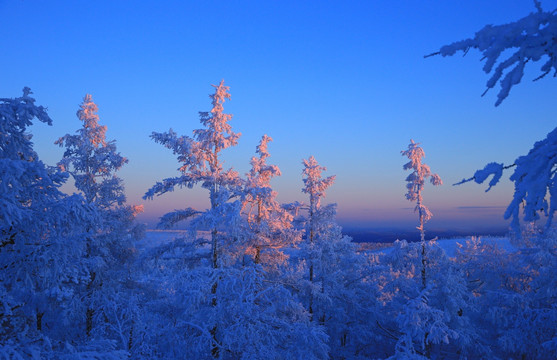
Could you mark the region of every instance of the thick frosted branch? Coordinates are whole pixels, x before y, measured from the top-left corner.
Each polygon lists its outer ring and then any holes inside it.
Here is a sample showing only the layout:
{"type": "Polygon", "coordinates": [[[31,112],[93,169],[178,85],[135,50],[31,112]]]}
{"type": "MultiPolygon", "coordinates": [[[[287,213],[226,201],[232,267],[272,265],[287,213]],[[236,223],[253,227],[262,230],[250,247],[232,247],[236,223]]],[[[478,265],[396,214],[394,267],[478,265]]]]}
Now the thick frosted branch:
{"type": "Polygon", "coordinates": [[[474,37],[444,46],[437,52],[426,56],[438,55],[447,56],[452,56],[459,51],[467,53],[470,48],[478,49],[482,54],[485,61],[483,71],[488,74],[493,73],[486,85],[488,90],[494,87],[499,81],[500,87],[496,107],[507,97],[512,87],[520,82],[524,73],[524,67],[529,61],[536,62],[546,58],[545,62],[541,67],[541,75],[534,80],[542,78],[553,70],[557,73],[557,17],[557,10],[549,11],[543,11],[539,2],[535,2],[537,12],[532,13],[523,18],[511,23],[496,26],[488,25],[476,33],[474,37]],[[508,49],[514,51],[505,58],[503,56],[508,49]]]}
{"type": "Polygon", "coordinates": [[[170,212],[166,214],[161,217],[159,223],[157,224],[157,228],[162,229],[169,229],[173,227],[177,223],[188,219],[196,215],[202,213],[192,208],[188,208],[183,210],[177,210],[170,212]]]}
{"type": "Polygon", "coordinates": [[[476,182],[477,184],[481,184],[486,181],[489,176],[493,175],[492,179],[489,183],[489,187],[485,190],[487,192],[494,186],[499,182],[503,172],[503,170],[510,166],[506,167],[502,164],[493,162],[488,164],[482,169],[476,171],[473,177],[466,179],[464,179],[457,183],[453,184],[453,186],[463,184],[472,181],[476,182]]]}
{"type": "Polygon", "coordinates": [[[164,179],[162,182],[158,182],[152,187],[147,191],[143,197],[143,199],[152,199],[156,195],[161,195],[167,192],[173,191],[176,186],[192,188],[196,181],[191,178],[192,177],[185,175],[177,177],[164,179]]]}
{"type": "Polygon", "coordinates": [[[515,191],[512,202],[508,207],[504,215],[505,219],[512,217],[512,225],[515,230],[518,230],[518,209],[524,201],[524,221],[530,222],[539,219],[539,212],[542,211],[548,216],[546,226],[551,225],[552,219],[554,214],[557,209],[557,198],[554,196],[557,192],[556,186],[557,180],[556,174],[557,170],[557,127],[544,140],[537,142],[527,155],[519,157],[515,162],[516,169],[509,179],[515,183],[515,191]],[[548,193],[550,195],[549,200],[549,204],[547,197],[548,193]]]}

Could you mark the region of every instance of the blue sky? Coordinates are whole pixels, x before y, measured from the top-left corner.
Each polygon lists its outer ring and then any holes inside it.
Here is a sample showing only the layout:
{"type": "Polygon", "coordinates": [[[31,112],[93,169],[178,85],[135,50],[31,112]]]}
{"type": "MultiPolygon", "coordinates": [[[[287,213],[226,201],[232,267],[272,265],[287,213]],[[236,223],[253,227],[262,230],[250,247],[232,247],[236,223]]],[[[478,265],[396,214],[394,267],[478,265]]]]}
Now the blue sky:
{"type": "MultiPolygon", "coordinates": [[[[91,93],[99,108],[100,122],[108,127],[108,138],[116,140],[119,150],[130,162],[119,174],[125,180],[129,203],[146,205],[141,221],[150,221],[167,211],[188,206],[205,207],[206,195],[202,190],[182,191],[147,202],[140,198],[154,182],[176,174],[178,164],[171,152],[148,139],[151,132],[172,129],[183,135],[200,126],[197,112],[210,110],[208,94],[222,78],[231,89],[232,100],[225,105],[225,111],[234,115],[230,125],[242,135],[239,145],[225,152],[226,163],[243,174],[249,170],[249,161],[261,136],[266,133],[275,139],[270,145],[271,161],[281,168],[283,176],[273,182],[282,202],[302,201],[301,160],[312,155],[337,178],[325,201],[339,203],[339,221],[346,226],[375,227],[398,227],[412,229],[416,218],[404,197],[406,173],[401,169],[405,161],[400,154],[411,138],[422,144],[426,154],[425,162],[445,180],[441,188],[426,187],[423,198],[434,214],[430,228],[483,228],[493,225],[503,226],[502,212],[512,195],[512,185],[506,180],[486,194],[485,186],[470,184],[458,187],[450,186],[491,161],[511,163],[555,127],[555,98],[557,83],[552,77],[532,83],[540,66],[532,63],[521,85],[513,89],[507,101],[495,109],[496,90],[481,98],[488,76],[481,71],[480,54],[473,52],[448,58],[422,58],[445,44],[471,36],[484,25],[506,23],[534,11],[533,1],[264,1],[0,1],[2,47],[0,97],[19,96],[24,85],[32,88],[38,103],[48,107],[54,126],[36,125],[31,128],[38,153],[47,164],[55,164],[63,154],[53,143],[57,138],[82,126],[74,114],[85,93],[91,93]]],[[[545,8],[556,8],[557,0],[541,2],[545,8]]]]}

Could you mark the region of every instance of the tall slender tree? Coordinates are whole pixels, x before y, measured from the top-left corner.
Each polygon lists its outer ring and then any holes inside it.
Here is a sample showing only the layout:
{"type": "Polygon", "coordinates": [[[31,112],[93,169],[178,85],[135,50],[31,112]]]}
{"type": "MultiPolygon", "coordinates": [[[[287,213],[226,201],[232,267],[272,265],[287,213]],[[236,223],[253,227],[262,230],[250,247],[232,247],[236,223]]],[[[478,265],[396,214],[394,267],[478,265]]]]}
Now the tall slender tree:
{"type": "MultiPolygon", "coordinates": [[[[210,95],[212,108],[209,112],[200,112],[200,121],[204,128],[193,130],[193,137],[183,136],[178,137],[172,129],[165,133],[152,133],[151,138],[155,141],[172,150],[182,164],[179,169],[181,175],[177,177],[164,179],[162,182],[158,182],[146,192],[144,198],[151,199],[156,195],[160,195],[174,190],[176,186],[192,188],[197,183],[209,191],[211,209],[203,213],[190,207],[183,210],[178,210],[165,214],[161,219],[159,226],[168,228],[181,221],[200,215],[197,224],[208,226],[211,234],[211,266],[215,271],[221,267],[220,250],[222,239],[219,239],[219,231],[225,224],[229,215],[235,212],[239,207],[237,202],[229,202],[236,188],[242,184],[237,172],[231,169],[225,170],[220,156],[223,150],[236,145],[241,134],[233,132],[229,122],[233,115],[224,113],[223,108],[225,101],[230,99],[229,87],[224,85],[224,79],[217,85],[212,85],[215,89],[215,93],[210,95]]],[[[212,352],[214,357],[218,357],[220,350],[217,337],[217,330],[216,325],[211,331],[213,337],[212,352]]],[[[216,307],[218,278],[212,283],[212,304],[216,307]]],[[[235,227],[226,227],[231,231],[235,227]]],[[[231,235],[229,230],[227,236],[231,235]]]]}
{"type": "Polygon", "coordinates": [[[408,157],[410,161],[403,166],[403,170],[414,170],[406,179],[408,183],[406,197],[410,202],[416,202],[415,210],[418,214],[419,218],[419,226],[416,228],[420,231],[421,241],[425,241],[425,234],[424,225],[433,215],[423,203],[422,191],[425,184],[425,180],[429,177],[432,184],[436,186],[442,185],[442,181],[438,174],[432,173],[429,166],[422,163],[422,159],[425,157],[425,153],[418,143],[416,143],[411,139],[407,150],[401,151],[402,155],[408,157]]]}
{"type": "MultiPolygon", "coordinates": [[[[322,172],[327,170],[325,167],[320,166],[314,157],[310,156],[307,160],[303,160],[304,167],[303,171],[304,179],[303,177],[304,186],[301,191],[309,195],[309,200],[308,216],[306,232],[306,238],[309,243],[310,250],[310,254],[312,253],[319,223],[318,218],[318,213],[321,208],[321,200],[325,195],[325,190],[329,188],[334,182],[336,176],[330,176],[326,178],[322,178],[322,172]]],[[[309,261],[309,281],[312,286],[314,281],[314,260],[310,258],[309,261]]],[[[312,317],[314,311],[313,306],[314,298],[313,291],[310,291],[308,309],[312,317]]]]}
{"type": "MultiPolygon", "coordinates": [[[[201,124],[206,128],[193,130],[193,137],[179,136],[171,129],[164,133],[153,132],[151,138],[155,141],[172,150],[182,164],[179,169],[180,176],[166,179],[157,183],[143,195],[145,199],[151,199],[156,195],[160,195],[174,190],[177,186],[191,188],[198,183],[209,192],[211,211],[215,212],[219,206],[223,206],[228,200],[221,190],[229,190],[241,183],[238,173],[230,169],[224,170],[222,160],[220,156],[223,150],[236,145],[241,134],[233,132],[229,122],[233,116],[223,112],[223,104],[230,99],[229,87],[224,85],[223,79],[218,86],[212,85],[215,89],[215,93],[210,95],[212,106],[211,112],[199,112],[201,124]]],[[[183,210],[178,210],[165,214],[161,219],[159,226],[165,228],[169,228],[180,222],[202,213],[190,207],[183,210]]],[[[216,222],[211,229],[212,259],[213,268],[219,268],[218,249],[218,228],[216,222]]]]}
{"type": "Polygon", "coordinates": [[[142,211],[142,206],[125,206],[126,199],[122,180],[115,173],[129,161],[117,151],[115,141],[106,140],[106,133],[107,127],[99,124],[98,107],[94,102],[91,95],[87,94],[84,98],[76,117],[82,122],[82,126],[74,135],[66,134],[54,143],[66,148],[63,157],[58,164],[59,168],[71,174],[75,180],[75,186],[84,196],[87,202],[98,209],[101,216],[100,223],[88,229],[86,259],[89,270],[89,282],[87,286],[87,298],[89,303],[86,312],[86,333],[89,337],[93,328],[93,319],[95,315],[95,309],[107,296],[101,295],[100,288],[104,285],[103,292],[110,288],[109,284],[122,277],[110,272],[122,267],[131,253],[131,244],[128,239],[139,235],[139,226],[134,226],[133,221],[136,214],[142,211]]]}
{"type": "Polygon", "coordinates": [[[300,233],[292,228],[293,217],[289,212],[282,208],[276,200],[277,193],[271,187],[270,181],[273,177],[282,175],[277,165],[267,164],[267,160],[270,156],[267,147],[272,138],[264,134],[256,150],[257,156],[252,157],[251,162],[252,166],[245,183],[243,206],[252,235],[248,251],[252,252],[255,264],[275,265],[285,258],[281,249],[299,242],[300,233]]]}
{"type": "Polygon", "coordinates": [[[304,187],[302,191],[310,196],[305,223],[305,240],[302,244],[300,258],[305,260],[307,264],[305,270],[310,272],[306,277],[309,291],[305,294],[309,313],[315,325],[323,327],[329,337],[330,354],[331,358],[352,358],[372,341],[369,330],[369,323],[374,317],[375,306],[369,295],[374,286],[368,277],[370,264],[365,257],[357,252],[356,247],[351,238],[342,234],[342,229],[335,220],[336,203],[322,205],[322,199],[326,196],[326,191],[334,182],[335,176],[322,177],[322,173],[327,169],[319,165],[313,156],[303,162],[304,187]]]}

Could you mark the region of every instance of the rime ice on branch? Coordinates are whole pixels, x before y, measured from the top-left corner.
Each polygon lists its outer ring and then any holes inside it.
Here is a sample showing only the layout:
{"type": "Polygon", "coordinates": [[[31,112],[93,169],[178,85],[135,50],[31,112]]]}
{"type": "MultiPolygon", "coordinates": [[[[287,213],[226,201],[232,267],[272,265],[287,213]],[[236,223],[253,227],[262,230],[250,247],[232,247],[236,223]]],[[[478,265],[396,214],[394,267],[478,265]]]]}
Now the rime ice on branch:
{"type": "Polygon", "coordinates": [[[483,183],[489,176],[494,175],[489,185],[488,191],[499,182],[504,169],[517,166],[510,178],[515,188],[513,199],[507,208],[504,215],[505,220],[511,218],[511,227],[516,235],[520,235],[520,208],[523,204],[524,222],[531,222],[540,219],[540,212],[547,216],[546,229],[551,226],[553,217],[557,209],[557,128],[547,135],[546,139],[536,142],[528,154],[516,159],[514,164],[507,166],[496,163],[489,163],[481,170],[476,171],[472,178],[465,179],[454,185],[459,185],[467,182],[474,181],[479,184],[483,183]]]}
{"type": "MultiPolygon", "coordinates": [[[[493,88],[500,79],[501,88],[495,106],[501,104],[509,94],[510,89],[521,81],[526,63],[546,60],[541,69],[541,74],[536,80],[543,78],[553,70],[555,78],[557,74],[557,9],[546,11],[542,9],[540,1],[533,0],[537,11],[511,23],[497,26],[488,25],[476,33],[474,38],[464,40],[442,47],[439,52],[431,55],[453,56],[458,50],[466,52],[472,47],[482,52],[486,61],[483,70],[487,73],[494,72],[487,84],[487,89],[493,88]],[[502,61],[493,69],[498,60],[507,50],[512,52],[506,59],[502,61]]],[[[548,218],[546,229],[551,226],[553,216],[557,208],[557,177],[557,129],[553,129],[544,140],[537,142],[527,155],[519,157],[514,164],[507,166],[491,162],[483,170],[478,170],[472,178],[463,180],[459,184],[473,180],[478,183],[482,183],[493,174],[488,190],[498,183],[504,169],[517,166],[510,179],[516,184],[514,196],[504,215],[505,219],[512,218],[511,227],[519,236],[519,227],[520,205],[524,202],[524,220],[528,222],[539,219],[539,212],[543,212],[548,218]]]]}
{"type": "Polygon", "coordinates": [[[487,88],[484,94],[500,81],[500,89],[495,106],[499,106],[508,95],[512,87],[520,82],[523,76],[525,65],[530,61],[535,62],[545,59],[545,63],[541,67],[541,75],[533,81],[539,80],[554,70],[554,77],[557,76],[557,42],[556,38],[557,30],[557,9],[544,12],[539,1],[534,1],[537,11],[523,18],[511,23],[496,26],[488,25],[476,33],[474,37],[444,46],[437,52],[426,56],[426,57],[434,55],[451,56],[460,50],[466,54],[470,48],[478,49],[483,55],[482,60],[486,61],[482,71],[493,74],[486,84],[487,88]],[[501,59],[502,55],[506,55],[507,50],[511,52],[506,59],[501,59]]]}
{"type": "Polygon", "coordinates": [[[425,179],[430,178],[431,183],[436,186],[442,185],[442,181],[439,175],[431,173],[431,171],[428,165],[422,163],[422,158],[425,158],[425,153],[418,143],[416,143],[412,139],[407,150],[401,152],[402,155],[407,157],[411,160],[403,166],[404,171],[412,169],[413,171],[406,179],[408,192],[406,193],[406,197],[409,201],[416,202],[415,212],[418,212],[420,224],[417,228],[420,232],[422,241],[425,240],[424,224],[432,217],[432,215],[428,208],[423,204],[422,191],[425,183],[425,179]]]}

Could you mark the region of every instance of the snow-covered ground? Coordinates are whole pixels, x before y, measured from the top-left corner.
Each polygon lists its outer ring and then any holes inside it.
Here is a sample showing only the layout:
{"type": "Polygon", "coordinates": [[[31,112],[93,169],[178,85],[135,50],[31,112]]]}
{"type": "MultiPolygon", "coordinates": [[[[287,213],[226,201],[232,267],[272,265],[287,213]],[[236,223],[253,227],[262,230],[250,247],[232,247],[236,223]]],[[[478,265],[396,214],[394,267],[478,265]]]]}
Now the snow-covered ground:
{"type": "MultiPolygon", "coordinates": [[[[136,243],[136,248],[140,250],[151,248],[167,243],[171,241],[176,238],[183,237],[188,235],[189,231],[185,230],[146,230],[145,237],[136,243]]],[[[198,233],[198,237],[209,238],[209,232],[199,231],[198,233]]]]}
{"type": "MultiPolygon", "coordinates": [[[[152,248],[169,242],[178,237],[186,236],[189,231],[183,230],[147,230],[145,237],[136,244],[136,247],[141,250],[143,249],[152,248]]],[[[470,237],[461,237],[444,239],[444,238],[437,240],[440,247],[444,250],[448,257],[454,257],[458,244],[463,245],[472,238],[470,237]]],[[[496,244],[499,248],[508,252],[513,252],[517,250],[510,242],[509,237],[491,237],[479,237],[483,243],[496,244]]],[[[388,247],[384,249],[373,251],[377,253],[389,253],[391,248],[388,247]]],[[[209,238],[209,232],[199,232],[198,236],[209,238]]]]}
{"type": "MultiPolygon", "coordinates": [[[[439,245],[445,252],[448,257],[454,257],[458,244],[465,245],[467,241],[471,239],[471,237],[458,237],[460,238],[442,239],[438,240],[439,245]]],[[[479,237],[482,243],[489,244],[496,244],[499,248],[508,252],[513,252],[517,250],[510,242],[509,237],[479,237]]]]}
{"type": "MultiPolygon", "coordinates": [[[[448,257],[455,257],[456,249],[461,245],[465,245],[466,241],[471,240],[471,236],[467,237],[459,237],[446,239],[442,238],[437,240],[438,245],[443,249],[448,257]]],[[[499,248],[508,252],[512,252],[516,251],[516,247],[512,245],[508,237],[475,237],[480,239],[482,243],[492,244],[496,244],[499,248]]],[[[386,248],[374,251],[376,253],[382,253],[387,254],[391,251],[392,247],[388,247],[386,248]]]]}

